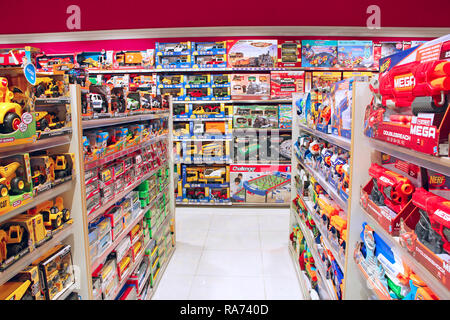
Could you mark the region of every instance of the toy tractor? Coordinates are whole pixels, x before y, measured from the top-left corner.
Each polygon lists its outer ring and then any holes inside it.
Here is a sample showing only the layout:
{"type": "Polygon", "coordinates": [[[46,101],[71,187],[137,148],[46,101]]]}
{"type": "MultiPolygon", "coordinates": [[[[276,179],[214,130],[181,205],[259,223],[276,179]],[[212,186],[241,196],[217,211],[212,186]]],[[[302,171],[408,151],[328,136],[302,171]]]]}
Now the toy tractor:
{"type": "Polygon", "coordinates": [[[1,238],[2,244],[2,257],[3,255],[7,258],[14,256],[18,254],[23,250],[28,247],[29,234],[27,230],[22,226],[17,224],[10,223],[6,223],[0,226],[2,239],[1,238]]]}
{"type": "Polygon", "coordinates": [[[59,129],[63,127],[64,125],[64,121],[61,121],[55,113],[51,112],[43,111],[39,111],[41,112],[35,112],[36,116],[36,129],[42,131],[43,131],[47,128],[54,129],[59,129]]]}
{"type": "Polygon", "coordinates": [[[54,166],[54,170],[55,176],[58,179],[64,178],[71,175],[72,171],[68,163],[67,162],[66,156],[62,155],[58,155],[50,157],[50,160],[51,166],[54,166]]]}
{"type": "Polygon", "coordinates": [[[70,220],[70,210],[64,208],[63,201],[62,197],[56,197],[54,204],[52,200],[46,201],[36,206],[34,209],[29,211],[33,214],[41,213],[43,217],[45,227],[49,229],[56,229],[60,227],[64,223],[70,220]]]}
{"type": "Polygon", "coordinates": [[[22,166],[19,162],[13,162],[5,166],[0,167],[0,193],[1,197],[5,197],[9,194],[13,194],[17,195],[23,193],[24,187],[25,189],[25,184],[24,180],[16,175],[16,171],[22,166]]]}
{"type": "Polygon", "coordinates": [[[63,95],[64,94],[64,90],[63,86],[61,82],[49,77],[42,77],[36,79],[36,84],[34,88],[34,92],[36,97],[40,97],[44,95],[46,97],[59,97],[63,95]]]}
{"type": "Polygon", "coordinates": [[[10,91],[8,87],[8,81],[5,77],[0,77],[0,132],[5,134],[14,132],[18,130],[21,122],[22,112],[22,107],[18,103],[12,102],[14,95],[13,91],[10,91]]]}

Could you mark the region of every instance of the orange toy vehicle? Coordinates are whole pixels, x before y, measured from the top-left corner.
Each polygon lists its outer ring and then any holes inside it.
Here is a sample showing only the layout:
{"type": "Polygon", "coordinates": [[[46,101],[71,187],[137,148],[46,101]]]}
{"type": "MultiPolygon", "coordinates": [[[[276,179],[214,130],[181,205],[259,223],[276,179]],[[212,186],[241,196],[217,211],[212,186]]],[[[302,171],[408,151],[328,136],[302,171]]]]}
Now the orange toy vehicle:
{"type": "Polygon", "coordinates": [[[19,177],[17,177],[16,172],[22,165],[18,162],[13,162],[5,166],[0,167],[0,193],[1,197],[6,197],[9,193],[14,194],[21,194],[25,187],[25,183],[23,179],[19,177]]]}
{"type": "Polygon", "coordinates": [[[42,203],[38,205],[33,209],[30,210],[30,213],[32,214],[41,213],[44,219],[44,224],[47,229],[55,229],[59,228],[62,224],[70,219],[70,212],[68,209],[64,208],[63,201],[62,197],[57,197],[54,202],[50,200],[42,203]]]}
{"type": "Polygon", "coordinates": [[[8,82],[7,78],[0,77],[0,133],[9,133],[14,132],[19,129],[19,126],[21,122],[22,112],[22,107],[18,104],[11,101],[14,97],[14,93],[8,89],[8,82]]]}

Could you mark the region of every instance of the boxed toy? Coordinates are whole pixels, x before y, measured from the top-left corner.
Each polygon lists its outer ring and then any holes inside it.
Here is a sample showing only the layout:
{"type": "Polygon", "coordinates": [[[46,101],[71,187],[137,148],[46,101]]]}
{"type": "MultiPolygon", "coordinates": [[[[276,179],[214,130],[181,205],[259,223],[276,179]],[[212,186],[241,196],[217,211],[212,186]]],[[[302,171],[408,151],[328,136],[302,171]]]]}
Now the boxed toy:
{"type": "Polygon", "coordinates": [[[40,49],[28,46],[23,47],[25,48],[4,48],[0,49],[0,66],[4,68],[17,67],[23,67],[30,63],[36,66],[36,62],[37,56],[41,54],[40,49]]]}
{"type": "Polygon", "coordinates": [[[30,160],[32,180],[33,184],[33,192],[34,196],[40,193],[50,189],[55,178],[54,173],[54,167],[52,166],[50,158],[47,156],[31,156],[30,160]]]}
{"type": "Polygon", "coordinates": [[[119,69],[148,69],[154,67],[154,49],[148,49],[144,51],[114,51],[114,68],[119,69]]]}
{"type": "Polygon", "coordinates": [[[191,63],[191,56],[189,55],[164,56],[159,55],[156,58],[156,68],[159,69],[168,69],[187,68],[191,68],[192,64],[191,63]]]}
{"type": "Polygon", "coordinates": [[[296,115],[297,113],[298,117],[299,124],[306,125],[307,121],[307,116],[310,112],[311,106],[311,92],[307,92],[303,94],[299,93],[294,93],[292,96],[292,108],[296,110],[296,115]]]}
{"type": "Polygon", "coordinates": [[[187,41],[188,42],[168,43],[163,43],[157,42],[155,45],[155,51],[157,56],[176,56],[191,55],[191,42],[187,41]]]}
{"type": "Polygon", "coordinates": [[[305,85],[305,91],[316,89],[330,88],[332,84],[341,80],[342,74],[341,72],[311,72],[313,73],[308,73],[306,74],[305,85]]]}
{"type": "Polygon", "coordinates": [[[0,183],[0,214],[5,213],[32,201],[33,195],[33,189],[31,173],[30,159],[28,154],[23,154],[2,158],[0,160],[0,174],[1,178],[0,183]]]}
{"type": "Polygon", "coordinates": [[[291,98],[292,94],[295,93],[300,92],[300,93],[304,92],[304,71],[272,71],[270,76],[271,99],[284,98],[291,98]]]}
{"type": "Polygon", "coordinates": [[[234,105],[233,128],[278,128],[278,105],[234,105]]]}
{"type": "Polygon", "coordinates": [[[365,116],[364,132],[366,136],[414,150],[436,156],[449,156],[448,135],[450,123],[450,114],[448,110],[448,101],[442,98],[449,94],[450,90],[449,80],[450,76],[450,36],[444,36],[421,45],[382,59],[378,77],[372,77],[370,88],[374,97],[372,103],[367,106],[365,116]],[[427,77],[421,76],[427,73],[427,77]]]}
{"type": "Polygon", "coordinates": [[[36,126],[36,130],[38,139],[46,137],[59,135],[67,133],[67,129],[71,127],[71,113],[70,104],[55,104],[51,105],[47,104],[39,104],[37,99],[35,105],[36,126]]]}
{"type": "Polygon", "coordinates": [[[301,61],[302,67],[314,67],[333,68],[338,62],[338,42],[334,40],[302,40],[302,54],[301,61]]]}
{"type": "Polygon", "coordinates": [[[244,68],[248,67],[271,68],[275,67],[277,62],[277,40],[230,40],[227,42],[228,58],[228,67],[233,67],[244,68]]]}
{"type": "Polygon", "coordinates": [[[211,74],[211,87],[230,87],[231,85],[231,75],[229,74],[211,74]]]}
{"type": "MultiPolygon", "coordinates": [[[[187,97],[186,93],[184,88],[160,88],[159,91],[161,96],[163,97],[168,96],[172,96],[172,99],[178,101],[182,101],[186,99],[187,97]]],[[[196,90],[202,91],[201,90],[201,89],[195,89],[196,90]]],[[[193,90],[195,90],[194,89],[190,89],[193,90]]]]}
{"type": "Polygon", "coordinates": [[[372,41],[366,41],[338,40],[338,64],[335,65],[335,67],[351,68],[372,68],[374,63],[373,58],[373,45],[372,41]]]}
{"type": "Polygon", "coordinates": [[[211,74],[187,74],[185,80],[185,88],[206,88],[210,87],[211,78],[211,74]]]}
{"type": "Polygon", "coordinates": [[[90,85],[89,87],[88,104],[88,110],[87,114],[93,112],[93,118],[109,117],[113,116],[110,110],[111,88],[109,86],[97,85],[90,85]]]}
{"type": "Polygon", "coordinates": [[[380,67],[379,60],[383,58],[397,53],[409,48],[411,46],[405,45],[404,41],[380,41],[378,42],[374,42],[373,46],[374,66],[374,67],[378,69],[380,67]]]}
{"type": "Polygon", "coordinates": [[[230,174],[231,202],[253,203],[257,204],[264,203],[290,203],[290,193],[291,165],[241,165],[235,164],[230,166],[230,174]]]}
{"type": "Polygon", "coordinates": [[[0,77],[0,101],[1,105],[0,126],[0,147],[7,146],[30,143],[36,142],[36,127],[33,97],[33,91],[30,83],[28,83],[22,71],[20,71],[6,68],[2,70],[2,77],[0,77]]]}
{"type": "Polygon", "coordinates": [[[192,58],[193,58],[192,63],[192,68],[223,68],[227,67],[227,55],[225,54],[218,54],[214,55],[193,55],[192,58]]]}
{"type": "Polygon", "coordinates": [[[192,42],[191,46],[192,48],[192,55],[217,55],[226,54],[226,41],[222,41],[218,42],[192,42]]]}
{"type": "Polygon", "coordinates": [[[44,54],[36,56],[36,66],[37,72],[48,72],[56,74],[57,73],[63,73],[70,70],[74,67],[75,63],[75,58],[74,54],[51,54],[49,55],[44,54]]]}
{"type": "Polygon", "coordinates": [[[344,137],[351,140],[352,114],[352,108],[353,86],[354,78],[348,78],[350,79],[343,80],[336,83],[331,87],[331,130],[332,134],[344,137]]]}
{"type": "Polygon", "coordinates": [[[295,67],[301,67],[301,44],[300,40],[279,40],[278,45],[278,67],[290,68],[295,67]]]}
{"type": "Polygon", "coordinates": [[[159,74],[157,77],[157,84],[158,88],[183,88],[184,84],[185,84],[184,79],[184,75],[182,74],[159,74]]]}
{"type": "Polygon", "coordinates": [[[186,88],[185,99],[186,100],[210,100],[211,96],[211,88],[207,88],[186,88]]]}
{"type": "Polygon", "coordinates": [[[114,55],[114,51],[104,51],[99,52],[77,52],[76,55],[77,67],[84,68],[89,68],[94,70],[109,69],[113,68],[114,55]]]}
{"type": "Polygon", "coordinates": [[[349,71],[347,72],[343,72],[342,75],[342,79],[354,78],[363,79],[366,81],[369,81],[373,74],[373,73],[369,71],[365,72],[364,71],[360,72],[356,71],[349,71]]]}
{"type": "Polygon", "coordinates": [[[214,87],[210,90],[212,90],[212,93],[211,100],[230,100],[231,98],[231,91],[230,87],[214,87]]]}
{"type": "Polygon", "coordinates": [[[262,99],[268,99],[270,95],[270,74],[233,74],[231,82],[231,91],[232,99],[241,100],[253,99],[257,100],[262,99]]]}
{"type": "Polygon", "coordinates": [[[292,104],[280,104],[278,113],[279,117],[279,128],[282,129],[291,129],[292,127],[292,104]]]}

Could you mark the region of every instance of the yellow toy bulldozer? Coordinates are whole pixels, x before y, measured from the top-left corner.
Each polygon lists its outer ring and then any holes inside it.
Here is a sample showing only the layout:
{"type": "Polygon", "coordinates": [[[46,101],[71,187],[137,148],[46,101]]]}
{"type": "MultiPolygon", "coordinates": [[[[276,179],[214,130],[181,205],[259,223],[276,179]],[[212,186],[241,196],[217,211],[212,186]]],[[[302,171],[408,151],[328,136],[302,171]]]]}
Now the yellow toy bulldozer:
{"type": "Polygon", "coordinates": [[[16,255],[29,246],[29,234],[27,230],[21,225],[7,222],[1,226],[0,236],[2,256],[1,258],[7,259],[8,258],[16,255]]]}
{"type": "Polygon", "coordinates": [[[62,197],[56,197],[55,202],[49,200],[42,203],[38,205],[34,209],[30,210],[32,214],[38,213],[42,214],[44,221],[44,225],[49,229],[55,229],[59,228],[62,224],[70,219],[70,212],[68,209],[64,208],[63,201],[62,197]]]}
{"type": "Polygon", "coordinates": [[[59,97],[63,95],[64,93],[64,86],[62,82],[52,78],[48,77],[41,77],[36,79],[36,83],[34,89],[35,96],[39,98],[44,95],[46,96],[44,97],[59,97]]]}
{"type": "Polygon", "coordinates": [[[67,162],[66,156],[64,155],[57,155],[55,156],[50,156],[50,165],[53,169],[55,176],[56,179],[60,179],[68,176],[71,174],[71,170],[67,162]]]}
{"type": "Polygon", "coordinates": [[[0,166],[0,193],[1,197],[5,197],[9,194],[20,194],[24,191],[25,184],[24,180],[16,175],[16,171],[22,166],[19,162],[13,162],[5,166],[0,166]]]}
{"type": "Polygon", "coordinates": [[[36,118],[36,129],[42,131],[44,131],[47,127],[51,129],[51,130],[56,129],[62,128],[64,126],[64,122],[59,119],[55,113],[44,111],[38,111],[40,112],[35,112],[36,118]]]}
{"type": "Polygon", "coordinates": [[[17,103],[11,101],[14,97],[14,93],[8,89],[8,82],[7,78],[0,77],[0,132],[6,134],[14,132],[18,130],[21,122],[22,112],[22,107],[17,103]]]}

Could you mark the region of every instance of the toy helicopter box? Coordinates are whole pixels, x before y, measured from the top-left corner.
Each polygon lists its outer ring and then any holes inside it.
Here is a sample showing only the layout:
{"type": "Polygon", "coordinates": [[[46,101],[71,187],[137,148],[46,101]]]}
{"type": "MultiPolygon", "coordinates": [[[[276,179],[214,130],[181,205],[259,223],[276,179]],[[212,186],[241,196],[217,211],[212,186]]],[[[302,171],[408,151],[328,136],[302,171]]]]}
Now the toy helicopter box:
{"type": "Polygon", "coordinates": [[[290,68],[295,67],[301,67],[301,40],[279,40],[278,47],[278,67],[290,68]]]}
{"type": "Polygon", "coordinates": [[[302,55],[301,59],[302,67],[312,67],[333,68],[338,62],[338,42],[333,40],[302,40],[302,55]]]}
{"type": "Polygon", "coordinates": [[[277,40],[230,40],[227,42],[228,60],[228,67],[241,68],[272,68],[276,66],[277,60],[277,54],[278,50],[277,45],[277,40]]]}
{"type": "Polygon", "coordinates": [[[230,167],[230,178],[231,200],[232,202],[261,204],[262,203],[283,203],[288,204],[290,201],[290,189],[291,169],[291,165],[257,165],[237,164],[230,167]]]}
{"type": "Polygon", "coordinates": [[[355,69],[361,68],[368,69],[373,67],[373,45],[372,41],[351,41],[348,40],[344,41],[338,41],[338,64],[335,66],[339,67],[355,69]]]}
{"type": "Polygon", "coordinates": [[[375,99],[367,106],[365,115],[364,132],[366,136],[424,153],[436,156],[449,156],[448,135],[450,128],[450,110],[447,99],[442,99],[450,93],[450,35],[442,37],[428,42],[417,47],[406,50],[380,60],[380,71],[377,81],[372,78],[371,89],[375,99]],[[427,77],[422,76],[426,73],[427,77]]]}

